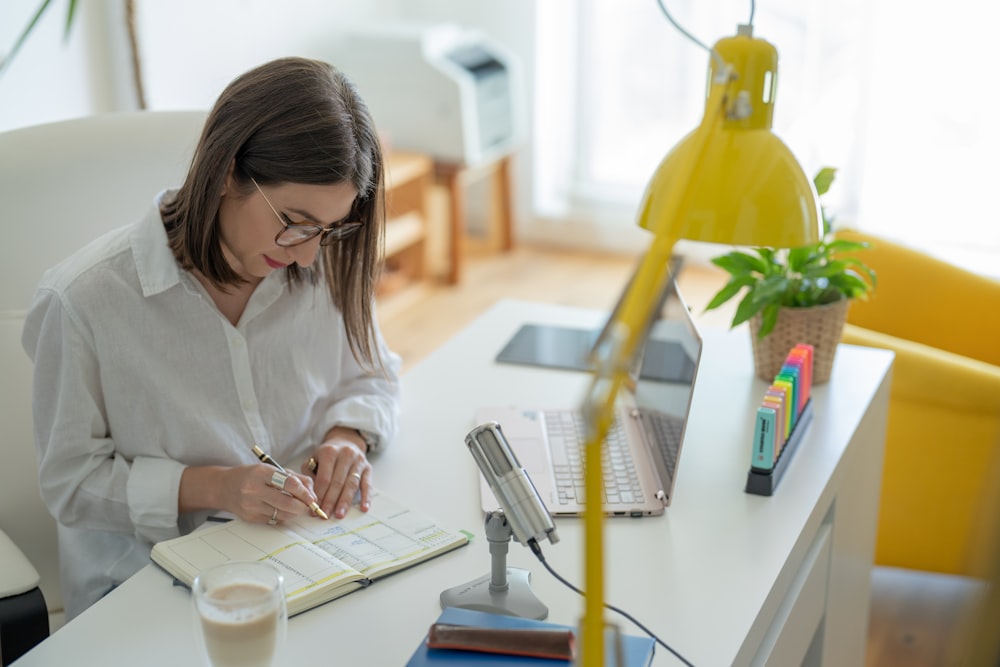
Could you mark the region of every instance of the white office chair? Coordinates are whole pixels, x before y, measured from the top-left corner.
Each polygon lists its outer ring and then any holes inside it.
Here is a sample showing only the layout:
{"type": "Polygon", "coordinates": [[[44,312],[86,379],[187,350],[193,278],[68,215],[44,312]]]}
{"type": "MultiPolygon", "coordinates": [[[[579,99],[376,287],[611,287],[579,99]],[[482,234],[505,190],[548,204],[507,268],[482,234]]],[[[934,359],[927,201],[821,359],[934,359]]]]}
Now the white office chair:
{"type": "Polygon", "coordinates": [[[49,628],[61,625],[62,598],[59,586],[59,556],[55,522],[40,498],[33,434],[31,402],[32,367],[20,343],[24,315],[43,272],[107,230],[133,222],[145,213],[159,190],[181,184],[206,116],[205,112],[185,112],[136,112],[98,115],[0,133],[0,244],[5,248],[0,266],[0,434],[0,623],[0,662],[5,665],[49,634],[49,628]],[[47,608],[38,613],[42,595],[47,608]],[[23,552],[26,562],[15,551],[23,552]]]}

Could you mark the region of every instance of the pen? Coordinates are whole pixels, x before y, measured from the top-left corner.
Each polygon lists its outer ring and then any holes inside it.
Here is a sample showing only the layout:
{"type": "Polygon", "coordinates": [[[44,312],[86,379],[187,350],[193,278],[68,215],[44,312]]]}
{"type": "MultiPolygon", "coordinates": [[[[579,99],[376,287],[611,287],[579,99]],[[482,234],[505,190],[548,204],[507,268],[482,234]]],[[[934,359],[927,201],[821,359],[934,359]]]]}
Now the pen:
{"type": "MultiPolygon", "coordinates": [[[[277,462],[258,445],[253,445],[253,452],[263,463],[271,465],[288,476],[290,473],[277,462]]],[[[316,502],[310,502],[309,506],[311,510],[324,519],[329,519],[329,517],[316,502]]]]}

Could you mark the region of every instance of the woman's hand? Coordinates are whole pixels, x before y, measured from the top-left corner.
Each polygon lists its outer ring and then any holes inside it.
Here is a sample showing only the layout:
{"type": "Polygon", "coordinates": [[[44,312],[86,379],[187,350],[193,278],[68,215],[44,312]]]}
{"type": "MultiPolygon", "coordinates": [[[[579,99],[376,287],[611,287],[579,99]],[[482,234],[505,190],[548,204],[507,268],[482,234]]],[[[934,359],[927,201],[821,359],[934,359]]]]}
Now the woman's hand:
{"type": "Polygon", "coordinates": [[[367,511],[370,506],[370,498],[372,468],[365,455],[367,447],[359,433],[353,429],[341,427],[335,427],[326,434],[325,442],[317,447],[313,455],[316,466],[315,471],[311,471],[308,463],[303,466],[303,473],[313,473],[313,483],[320,506],[326,513],[337,518],[345,516],[356,492],[360,491],[360,510],[367,511]]]}
{"type": "Polygon", "coordinates": [[[182,512],[208,509],[227,511],[248,522],[272,524],[311,512],[309,505],[318,501],[313,489],[313,481],[311,477],[290,472],[286,477],[271,465],[257,464],[229,467],[210,466],[186,468],[182,475],[178,509],[182,512]]]}

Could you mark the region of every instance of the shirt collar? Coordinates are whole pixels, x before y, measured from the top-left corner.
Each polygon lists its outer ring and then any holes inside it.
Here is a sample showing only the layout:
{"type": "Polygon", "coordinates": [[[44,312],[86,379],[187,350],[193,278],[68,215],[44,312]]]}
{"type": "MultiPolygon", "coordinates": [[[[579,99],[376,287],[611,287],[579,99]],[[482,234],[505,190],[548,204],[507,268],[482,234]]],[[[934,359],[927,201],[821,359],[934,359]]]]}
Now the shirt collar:
{"type": "Polygon", "coordinates": [[[130,241],[138,275],[144,296],[151,296],[165,291],[179,283],[181,279],[181,270],[169,246],[166,231],[160,213],[160,204],[168,197],[172,197],[176,190],[164,190],[156,196],[153,206],[133,230],[130,241]]]}
{"type": "MultiPolygon", "coordinates": [[[[166,231],[160,213],[160,203],[176,195],[176,190],[164,190],[156,196],[153,206],[133,230],[130,239],[139,280],[145,297],[153,296],[169,289],[181,282],[185,273],[180,267],[169,246],[166,231]]],[[[284,272],[276,271],[269,273],[255,291],[254,300],[259,301],[262,308],[271,304],[285,289],[284,272]]]]}

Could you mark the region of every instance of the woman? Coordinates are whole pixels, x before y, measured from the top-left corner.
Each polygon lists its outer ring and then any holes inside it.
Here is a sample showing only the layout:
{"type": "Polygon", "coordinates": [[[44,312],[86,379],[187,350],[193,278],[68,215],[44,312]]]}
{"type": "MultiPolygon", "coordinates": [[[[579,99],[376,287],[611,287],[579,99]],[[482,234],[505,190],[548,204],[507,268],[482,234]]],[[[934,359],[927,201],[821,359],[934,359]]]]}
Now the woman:
{"type": "Polygon", "coordinates": [[[62,579],[68,619],[73,617],[146,564],[151,544],[191,531],[211,513],[227,512],[247,521],[273,524],[313,510],[341,518],[359,491],[361,510],[368,510],[373,479],[367,456],[393,437],[398,422],[398,357],[386,349],[372,311],[384,225],[383,157],[371,116],[349,80],[326,63],[290,57],[265,64],[237,78],[226,88],[210,113],[184,183],[176,191],[163,191],[144,220],[105,235],[44,275],[26,320],[22,341],[34,364],[34,413],[42,495],[59,524],[62,579]],[[254,456],[254,445],[284,464],[300,464],[303,474],[281,475],[254,456]]]}

